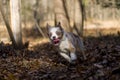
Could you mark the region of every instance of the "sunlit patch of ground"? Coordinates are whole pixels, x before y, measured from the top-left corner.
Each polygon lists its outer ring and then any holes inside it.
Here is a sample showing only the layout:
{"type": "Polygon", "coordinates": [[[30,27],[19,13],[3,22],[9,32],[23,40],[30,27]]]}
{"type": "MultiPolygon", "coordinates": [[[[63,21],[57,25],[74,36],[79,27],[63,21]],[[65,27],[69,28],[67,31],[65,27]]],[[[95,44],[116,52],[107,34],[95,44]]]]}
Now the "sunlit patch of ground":
{"type": "Polygon", "coordinates": [[[90,36],[98,37],[111,34],[116,34],[114,35],[118,34],[119,31],[120,33],[120,28],[112,28],[108,29],[85,29],[84,32],[84,36],[87,36],[85,37],[90,36]]]}
{"type": "MultiPolygon", "coordinates": [[[[47,39],[43,39],[40,37],[42,37],[38,30],[37,29],[37,28],[30,26],[30,25],[29,23],[28,27],[23,27],[22,33],[23,37],[23,41],[25,41],[23,42],[30,41],[31,43],[34,42],[40,43],[39,42],[49,41],[47,39]]],[[[103,35],[112,34],[118,34],[116,33],[120,32],[120,28],[119,27],[117,28],[118,27],[112,28],[106,28],[108,29],[104,28],[100,28],[96,27],[97,28],[87,29],[85,27],[84,31],[84,35],[85,37],[89,36],[93,36],[98,37],[103,35]]],[[[3,25],[0,25],[0,41],[3,41],[7,43],[10,42],[9,34],[8,33],[5,25],[1,24],[3,25]]],[[[46,34],[45,30],[44,33],[46,34]]],[[[33,43],[34,44],[36,43],[33,43]]]]}

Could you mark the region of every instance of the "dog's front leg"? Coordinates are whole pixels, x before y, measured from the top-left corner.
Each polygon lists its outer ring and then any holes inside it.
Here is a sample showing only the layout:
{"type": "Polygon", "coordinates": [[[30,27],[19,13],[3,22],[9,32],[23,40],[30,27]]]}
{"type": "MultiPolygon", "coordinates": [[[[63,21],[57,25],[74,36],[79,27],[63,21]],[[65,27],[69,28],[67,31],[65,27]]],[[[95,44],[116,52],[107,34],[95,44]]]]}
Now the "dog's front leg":
{"type": "Polygon", "coordinates": [[[71,63],[74,64],[76,63],[77,59],[76,53],[75,52],[75,48],[73,48],[70,52],[71,63]]]}
{"type": "Polygon", "coordinates": [[[67,60],[67,61],[71,63],[71,59],[70,56],[65,53],[60,52],[62,53],[59,54],[67,60]]]}
{"type": "Polygon", "coordinates": [[[70,41],[69,42],[69,48],[71,60],[74,61],[78,58],[77,57],[75,53],[76,51],[76,49],[70,41]]]}
{"type": "Polygon", "coordinates": [[[77,60],[77,56],[76,56],[75,52],[72,52],[70,53],[71,61],[73,61],[73,62],[77,60]]]}

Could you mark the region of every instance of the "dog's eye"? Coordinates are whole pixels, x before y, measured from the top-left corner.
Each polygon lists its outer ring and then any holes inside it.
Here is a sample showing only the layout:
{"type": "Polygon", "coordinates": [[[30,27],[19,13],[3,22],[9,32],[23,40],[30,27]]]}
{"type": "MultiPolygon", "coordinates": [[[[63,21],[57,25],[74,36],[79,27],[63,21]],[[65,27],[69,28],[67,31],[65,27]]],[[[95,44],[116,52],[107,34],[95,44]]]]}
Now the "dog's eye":
{"type": "Polygon", "coordinates": [[[57,35],[61,35],[62,33],[59,31],[56,32],[57,35]]]}

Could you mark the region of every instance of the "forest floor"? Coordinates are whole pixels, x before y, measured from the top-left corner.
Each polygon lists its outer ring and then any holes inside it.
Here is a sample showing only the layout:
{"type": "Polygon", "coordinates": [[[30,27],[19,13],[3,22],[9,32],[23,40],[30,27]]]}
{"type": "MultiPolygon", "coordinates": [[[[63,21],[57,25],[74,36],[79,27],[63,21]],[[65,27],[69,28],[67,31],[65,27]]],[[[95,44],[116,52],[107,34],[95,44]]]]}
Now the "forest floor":
{"type": "Polygon", "coordinates": [[[114,35],[103,36],[99,38],[91,37],[89,37],[85,38],[85,46],[86,50],[87,60],[83,61],[85,60],[80,59],[78,65],[71,66],[68,62],[61,57],[51,44],[50,44],[46,41],[44,41],[40,43],[31,45],[29,48],[21,50],[15,50],[10,43],[6,44],[5,45],[2,41],[0,44],[0,80],[119,80],[120,76],[120,34],[116,36],[114,35]]]}
{"type": "MultiPolygon", "coordinates": [[[[92,37],[92,33],[93,34],[97,32],[92,30],[86,31],[87,33],[88,32],[88,36],[87,34],[86,32],[86,37],[84,39],[85,46],[86,50],[87,60],[84,61],[80,55],[80,59],[78,65],[70,65],[65,59],[61,57],[52,45],[50,44],[49,43],[47,39],[43,39],[39,38],[39,34],[33,29],[33,31],[25,31],[27,35],[23,35],[26,37],[24,40],[29,40],[29,47],[25,49],[19,50],[15,50],[9,41],[4,41],[4,36],[8,34],[4,32],[2,36],[2,32],[0,36],[2,37],[0,43],[0,80],[120,80],[120,33],[115,31],[119,29],[110,29],[108,32],[116,32],[115,34],[103,35],[103,33],[102,34],[98,32],[97,36],[101,36],[99,37],[92,37]]],[[[107,30],[103,30],[104,33],[107,34],[107,31],[107,30]]]]}

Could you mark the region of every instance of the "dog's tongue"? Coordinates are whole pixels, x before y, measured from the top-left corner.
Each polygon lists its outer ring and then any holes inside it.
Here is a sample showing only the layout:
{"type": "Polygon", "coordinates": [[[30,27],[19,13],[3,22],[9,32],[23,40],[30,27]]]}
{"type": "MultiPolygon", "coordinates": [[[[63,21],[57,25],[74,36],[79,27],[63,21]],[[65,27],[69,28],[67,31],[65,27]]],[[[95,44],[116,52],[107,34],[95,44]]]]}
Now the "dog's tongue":
{"type": "Polygon", "coordinates": [[[55,44],[59,43],[59,39],[55,39],[54,41],[53,39],[54,44],[55,44]]]}

